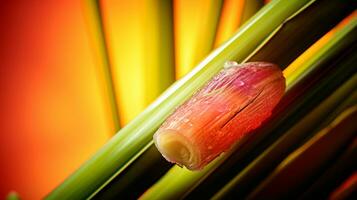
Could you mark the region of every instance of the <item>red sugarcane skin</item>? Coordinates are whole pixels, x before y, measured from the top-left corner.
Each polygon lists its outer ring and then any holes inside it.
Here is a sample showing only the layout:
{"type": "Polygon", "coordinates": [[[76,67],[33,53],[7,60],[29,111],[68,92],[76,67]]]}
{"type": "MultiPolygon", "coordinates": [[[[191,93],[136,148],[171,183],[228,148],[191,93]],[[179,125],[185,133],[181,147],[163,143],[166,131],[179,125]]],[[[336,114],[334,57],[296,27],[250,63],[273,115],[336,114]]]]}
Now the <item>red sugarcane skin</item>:
{"type": "Polygon", "coordinates": [[[203,88],[198,91],[188,100],[176,109],[174,113],[169,116],[159,129],[156,134],[165,134],[165,132],[174,131],[186,137],[195,147],[199,154],[200,162],[194,166],[185,166],[192,170],[201,169],[211,161],[223,152],[226,151],[236,142],[256,128],[265,120],[270,116],[273,109],[280,100],[284,93],[285,89],[285,79],[280,69],[274,64],[259,62],[255,62],[238,65],[236,64],[224,69],[207,83],[203,88]]]}

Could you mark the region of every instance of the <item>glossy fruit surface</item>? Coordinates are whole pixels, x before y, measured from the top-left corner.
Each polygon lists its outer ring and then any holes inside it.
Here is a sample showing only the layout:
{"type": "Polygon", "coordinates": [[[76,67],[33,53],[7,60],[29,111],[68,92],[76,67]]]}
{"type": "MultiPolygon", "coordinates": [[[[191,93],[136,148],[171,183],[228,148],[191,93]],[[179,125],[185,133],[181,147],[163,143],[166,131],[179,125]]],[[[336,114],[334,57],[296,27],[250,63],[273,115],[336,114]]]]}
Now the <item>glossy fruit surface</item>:
{"type": "Polygon", "coordinates": [[[233,144],[259,126],[265,120],[270,116],[273,109],[280,100],[284,93],[285,87],[285,79],[280,69],[274,64],[262,62],[254,62],[242,64],[238,64],[234,62],[228,62],[223,70],[210,80],[203,88],[198,91],[187,101],[176,109],[172,115],[170,115],[155,134],[154,139],[155,143],[159,150],[168,161],[183,165],[192,170],[201,169],[207,164],[223,152],[228,150],[233,144]]]}

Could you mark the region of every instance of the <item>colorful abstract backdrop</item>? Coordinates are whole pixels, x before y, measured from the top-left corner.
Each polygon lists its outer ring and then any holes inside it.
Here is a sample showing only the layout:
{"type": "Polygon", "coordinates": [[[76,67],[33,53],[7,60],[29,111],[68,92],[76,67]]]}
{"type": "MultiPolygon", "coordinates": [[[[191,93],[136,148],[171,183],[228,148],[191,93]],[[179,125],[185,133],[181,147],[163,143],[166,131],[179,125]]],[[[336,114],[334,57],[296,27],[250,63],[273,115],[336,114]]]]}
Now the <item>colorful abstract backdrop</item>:
{"type": "MultiPolygon", "coordinates": [[[[136,116],[176,80],[181,78],[209,53],[232,36],[241,25],[269,1],[259,0],[254,1],[244,0],[171,0],[167,1],[155,0],[62,0],[2,1],[0,8],[0,64],[0,200],[11,194],[15,194],[24,199],[40,199],[46,195],[95,153],[114,134],[136,116]]],[[[332,31],[304,56],[295,61],[285,74],[293,73],[297,66],[315,52],[333,35],[332,31]]]]}

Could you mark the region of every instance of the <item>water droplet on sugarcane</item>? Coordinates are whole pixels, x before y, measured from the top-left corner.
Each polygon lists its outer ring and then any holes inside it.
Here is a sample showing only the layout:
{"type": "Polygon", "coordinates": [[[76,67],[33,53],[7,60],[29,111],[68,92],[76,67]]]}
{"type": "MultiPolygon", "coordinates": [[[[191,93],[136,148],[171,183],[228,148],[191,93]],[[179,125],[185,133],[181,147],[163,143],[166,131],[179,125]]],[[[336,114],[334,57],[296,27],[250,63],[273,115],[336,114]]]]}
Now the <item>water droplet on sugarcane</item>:
{"type": "Polygon", "coordinates": [[[239,82],[238,80],[236,84],[238,85],[236,86],[243,86],[245,83],[244,82],[239,80],[239,82]]]}
{"type": "Polygon", "coordinates": [[[188,100],[180,106],[167,118],[165,122],[154,135],[154,142],[158,149],[167,160],[184,166],[192,170],[201,169],[219,155],[230,148],[236,142],[254,130],[265,120],[270,116],[273,109],[280,100],[284,93],[285,87],[285,79],[281,71],[276,65],[268,63],[260,62],[241,64],[234,62],[227,62],[224,69],[214,77],[203,87],[199,90],[188,100]]]}
{"type": "Polygon", "coordinates": [[[224,68],[229,68],[233,66],[237,66],[239,64],[237,62],[233,61],[227,61],[226,63],[225,61],[224,68]]]}

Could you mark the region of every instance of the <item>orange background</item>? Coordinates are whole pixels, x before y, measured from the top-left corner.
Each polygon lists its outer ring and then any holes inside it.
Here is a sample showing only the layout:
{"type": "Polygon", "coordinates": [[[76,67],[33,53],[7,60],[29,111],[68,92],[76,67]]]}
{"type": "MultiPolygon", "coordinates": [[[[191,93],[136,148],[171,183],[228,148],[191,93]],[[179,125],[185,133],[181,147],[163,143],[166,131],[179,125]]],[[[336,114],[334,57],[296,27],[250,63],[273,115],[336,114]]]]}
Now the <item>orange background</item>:
{"type": "Polygon", "coordinates": [[[50,0],[23,1],[3,1],[0,7],[0,21],[1,25],[0,38],[0,58],[1,62],[0,73],[1,89],[0,108],[1,112],[0,155],[1,164],[0,177],[0,199],[4,199],[11,189],[17,192],[25,199],[38,199],[51,190],[73,171],[102,145],[114,131],[103,97],[96,71],[95,58],[90,47],[87,29],[84,18],[82,6],[79,1],[65,0],[58,1],[50,0]]]}

